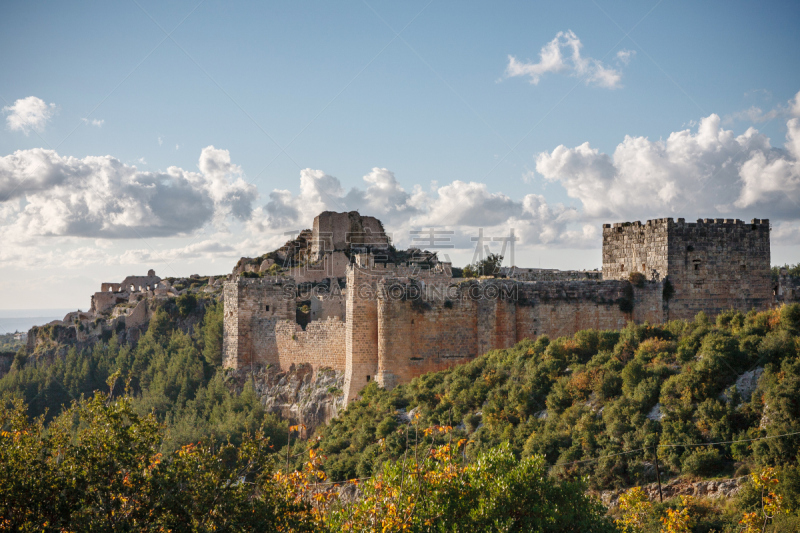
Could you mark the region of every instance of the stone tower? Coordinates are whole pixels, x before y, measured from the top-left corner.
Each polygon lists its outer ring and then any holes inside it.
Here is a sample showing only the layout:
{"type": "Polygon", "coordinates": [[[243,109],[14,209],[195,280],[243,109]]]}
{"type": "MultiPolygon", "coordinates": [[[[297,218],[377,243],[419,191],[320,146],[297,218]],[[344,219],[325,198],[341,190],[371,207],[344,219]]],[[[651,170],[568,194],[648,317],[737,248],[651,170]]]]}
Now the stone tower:
{"type": "Polygon", "coordinates": [[[296,321],[295,284],[290,280],[275,280],[264,278],[240,278],[224,284],[224,306],[223,367],[235,369],[255,364],[279,364],[279,357],[276,336],[276,327],[280,321],[287,320],[292,322],[296,321]]]}
{"type": "Polygon", "coordinates": [[[648,221],[644,224],[640,222],[609,224],[603,225],[603,279],[629,280],[631,273],[638,272],[650,280],[667,280],[665,294],[669,319],[690,319],[700,311],[713,315],[727,309],[747,310],[768,308],[773,300],[770,272],[770,229],[768,219],[753,219],[749,224],[737,219],[701,219],[694,223],[688,223],[683,219],[662,218],[648,221]]]}

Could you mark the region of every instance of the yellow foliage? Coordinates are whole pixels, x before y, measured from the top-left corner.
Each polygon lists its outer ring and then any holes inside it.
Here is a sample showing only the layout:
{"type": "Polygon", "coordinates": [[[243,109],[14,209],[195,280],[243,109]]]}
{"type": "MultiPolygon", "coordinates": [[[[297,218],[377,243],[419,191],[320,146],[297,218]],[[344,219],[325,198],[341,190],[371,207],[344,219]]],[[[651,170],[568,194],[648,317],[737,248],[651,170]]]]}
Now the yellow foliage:
{"type": "Polygon", "coordinates": [[[761,533],[769,523],[773,520],[775,516],[781,513],[786,512],[783,508],[783,497],[774,493],[770,489],[775,488],[779,482],[776,469],[772,467],[766,467],[759,471],[751,474],[751,481],[756,488],[761,490],[762,494],[761,508],[761,512],[753,512],[745,513],[742,519],[739,523],[743,528],[741,533],[761,533]]]}
{"type": "Polygon", "coordinates": [[[652,504],[645,494],[641,487],[635,487],[630,489],[620,496],[619,503],[619,509],[621,513],[621,518],[616,520],[617,525],[621,527],[623,533],[637,533],[642,531],[648,516],[652,510],[652,504]]]}
{"type": "Polygon", "coordinates": [[[689,508],[692,498],[688,496],[682,496],[682,509],[667,509],[667,516],[661,519],[663,525],[661,531],[663,533],[691,533],[690,522],[691,524],[691,518],[689,514],[689,508]]]}

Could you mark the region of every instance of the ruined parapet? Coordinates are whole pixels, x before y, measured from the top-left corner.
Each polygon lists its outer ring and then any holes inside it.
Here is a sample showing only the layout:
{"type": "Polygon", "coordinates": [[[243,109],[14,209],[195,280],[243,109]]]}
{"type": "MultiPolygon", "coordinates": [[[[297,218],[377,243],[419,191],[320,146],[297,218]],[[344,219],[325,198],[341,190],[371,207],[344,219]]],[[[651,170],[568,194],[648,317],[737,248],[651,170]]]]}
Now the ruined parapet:
{"type": "Polygon", "coordinates": [[[100,315],[108,312],[120,303],[127,302],[127,297],[123,297],[119,292],[104,291],[106,292],[98,292],[93,295],[91,299],[90,313],[94,315],[100,315]]]}
{"type": "Polygon", "coordinates": [[[499,274],[508,278],[520,281],[555,281],[588,280],[594,280],[598,281],[603,279],[603,273],[600,271],[544,269],[538,268],[522,268],[514,266],[515,267],[500,267],[499,274]]]}
{"type": "Polygon", "coordinates": [[[382,224],[377,218],[361,215],[356,211],[340,213],[330,211],[326,211],[315,217],[312,230],[311,249],[311,261],[319,261],[324,254],[339,251],[350,254],[351,250],[368,251],[389,250],[389,241],[382,224]]]}
{"type": "Polygon", "coordinates": [[[781,268],[779,272],[778,282],[774,284],[773,291],[774,298],[776,304],[800,302],[800,277],[794,277],[789,275],[787,269],[781,268]]]}
{"type": "Polygon", "coordinates": [[[325,320],[332,317],[336,317],[344,322],[346,319],[346,289],[341,291],[336,283],[334,287],[337,290],[322,292],[316,291],[311,294],[310,299],[310,321],[325,320]]]}
{"type": "Polygon", "coordinates": [[[259,363],[279,364],[279,359],[275,331],[278,322],[284,320],[295,321],[296,313],[295,297],[296,287],[293,281],[280,279],[248,278],[238,278],[232,281],[225,282],[223,288],[224,307],[223,328],[223,367],[228,368],[238,368],[259,363]]]}
{"type": "Polygon", "coordinates": [[[120,284],[120,290],[130,292],[144,292],[154,290],[158,286],[161,281],[160,277],[156,276],[154,271],[150,270],[148,274],[152,273],[154,275],[142,276],[127,276],[120,284]]]}

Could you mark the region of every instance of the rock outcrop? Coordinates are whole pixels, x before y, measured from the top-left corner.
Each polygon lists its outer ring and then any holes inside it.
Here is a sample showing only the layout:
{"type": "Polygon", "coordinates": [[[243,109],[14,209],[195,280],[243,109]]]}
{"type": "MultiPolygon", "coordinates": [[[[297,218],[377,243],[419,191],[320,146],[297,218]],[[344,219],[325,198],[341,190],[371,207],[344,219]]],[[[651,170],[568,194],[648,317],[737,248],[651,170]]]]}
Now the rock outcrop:
{"type": "Polygon", "coordinates": [[[230,370],[227,376],[235,392],[240,393],[248,380],[252,380],[255,391],[267,411],[274,413],[289,421],[290,425],[303,425],[306,429],[300,433],[304,438],[313,433],[316,428],[327,424],[343,410],[346,404],[343,393],[344,379],[343,372],[327,368],[321,368],[314,373],[311,364],[292,365],[286,372],[273,365],[257,365],[252,368],[242,368],[235,370],[230,370]]]}
{"type": "MultiPolygon", "coordinates": [[[[692,496],[712,499],[733,497],[741,488],[747,476],[741,478],[692,482],[676,478],[662,484],[662,492],[664,500],[678,496],[692,496]]],[[[619,498],[627,489],[617,489],[612,491],[603,491],[600,495],[601,501],[608,507],[618,506],[619,498]]],[[[641,487],[651,501],[659,501],[658,483],[651,483],[641,487]]]]}

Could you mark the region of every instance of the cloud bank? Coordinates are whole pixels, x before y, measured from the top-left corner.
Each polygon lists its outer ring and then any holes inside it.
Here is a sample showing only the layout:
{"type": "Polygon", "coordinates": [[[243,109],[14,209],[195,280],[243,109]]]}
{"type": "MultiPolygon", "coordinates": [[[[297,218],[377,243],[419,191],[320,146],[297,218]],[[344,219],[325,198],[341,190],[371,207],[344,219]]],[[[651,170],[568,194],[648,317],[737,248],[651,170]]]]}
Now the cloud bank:
{"type": "MultiPolygon", "coordinates": [[[[505,72],[506,78],[525,76],[529,77],[531,84],[537,85],[543,76],[548,73],[564,73],[578,78],[587,84],[611,89],[620,88],[622,75],[620,70],[605,65],[600,61],[581,54],[582,43],[575,33],[570,31],[556,33],[556,37],[541,48],[538,62],[520,61],[510,54],[505,72]]],[[[622,64],[627,65],[635,55],[635,51],[627,50],[621,50],[617,52],[617,60],[622,64]]]]}
{"type": "MultiPolygon", "coordinates": [[[[536,171],[549,181],[562,184],[570,197],[578,199],[583,206],[582,215],[587,220],[625,220],[671,216],[691,218],[720,216],[750,218],[769,218],[777,222],[795,224],[800,217],[800,119],[794,118],[787,122],[786,141],[783,148],[773,148],[766,136],[751,127],[739,136],[720,126],[720,117],[714,114],[702,119],[696,132],[687,129],[670,134],[666,141],[626,136],[611,155],[602,153],[587,142],[572,148],[561,145],[552,151],[539,154],[536,159],[536,171]]],[[[794,240],[795,233],[787,226],[776,237],[779,242],[785,239],[794,240]]]]}
{"type": "Polygon", "coordinates": [[[209,146],[201,151],[196,172],[170,166],[165,172],[143,172],[110,156],[72,158],[44,149],[21,150],[0,159],[0,259],[6,265],[140,264],[161,261],[225,258],[264,253],[283,244],[290,233],[311,227],[314,217],[324,210],[355,211],[380,218],[398,246],[436,249],[435,244],[447,244],[455,250],[472,250],[480,228],[487,237],[506,237],[513,230],[519,246],[598,248],[601,223],[665,217],[704,218],[771,218],[774,244],[800,244],[800,117],[787,120],[785,144],[773,148],[769,138],[752,127],[738,135],[723,127],[721,118],[714,114],[701,119],[696,127],[673,132],[663,141],[628,135],[607,155],[586,142],[570,148],[562,145],[535,155],[535,179],[562,186],[577,207],[570,207],[533,193],[514,196],[491,190],[486,183],[462,180],[404,187],[390,169],[375,167],[364,176],[360,185],[347,190],[338,178],[318,169],[301,170],[298,190],[276,189],[260,199],[254,186],[245,183],[242,168],[232,162],[228,151],[209,146]],[[159,250],[139,245],[114,253],[111,239],[194,236],[195,240],[183,240],[179,246],[162,240],[159,250]],[[415,231],[433,228],[451,241],[428,242],[415,231]],[[242,222],[233,235],[227,227],[233,220],[242,222]]]}
{"type": "Polygon", "coordinates": [[[41,148],[17,151],[0,159],[0,224],[6,237],[15,239],[39,236],[59,236],[116,238],[163,237],[189,234],[209,222],[221,225],[229,218],[244,220],[250,218],[252,202],[256,199],[256,188],[244,181],[240,167],[231,163],[229,152],[209,146],[202,150],[199,161],[200,172],[191,172],[172,166],[165,172],[143,172],[111,156],[91,156],[81,159],[59,155],[54,151],[41,148]]]}
{"type": "Polygon", "coordinates": [[[456,248],[463,249],[472,247],[470,237],[477,233],[477,228],[483,228],[494,236],[508,235],[511,228],[526,244],[549,244],[557,246],[567,243],[579,246],[587,245],[596,234],[595,230],[581,228],[577,233],[567,227],[578,219],[577,211],[559,204],[550,205],[542,195],[529,194],[518,200],[501,193],[491,192],[484,183],[457,181],[426,191],[417,184],[410,193],[401,186],[392,172],[384,168],[373,168],[363,179],[365,187],[345,191],[339,179],[320,170],[306,169],[300,172],[300,193],[294,194],[287,190],[276,190],[271,193],[269,203],[255,211],[251,226],[257,233],[278,232],[311,227],[314,216],[325,210],[346,211],[357,210],[364,214],[379,217],[393,236],[394,242],[400,246],[427,247],[409,232],[427,228],[435,228],[439,231],[453,231],[450,244],[456,248]]]}

